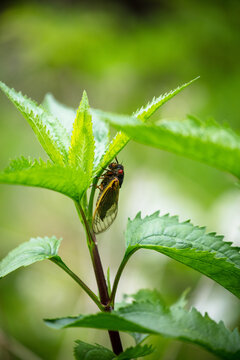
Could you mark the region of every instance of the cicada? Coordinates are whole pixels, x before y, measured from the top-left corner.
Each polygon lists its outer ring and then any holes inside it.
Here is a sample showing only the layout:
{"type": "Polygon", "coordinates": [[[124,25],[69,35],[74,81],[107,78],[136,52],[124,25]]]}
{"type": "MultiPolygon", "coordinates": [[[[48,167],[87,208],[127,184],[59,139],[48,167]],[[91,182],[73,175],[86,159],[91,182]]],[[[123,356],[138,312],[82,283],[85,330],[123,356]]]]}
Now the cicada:
{"type": "Polygon", "coordinates": [[[97,234],[103,232],[108,229],[115,219],[117,215],[118,207],[119,190],[122,185],[124,177],[124,169],[123,165],[119,164],[116,158],[116,161],[109,164],[108,168],[101,178],[103,179],[98,187],[100,191],[97,200],[96,204],[96,208],[94,212],[92,225],[93,231],[97,234]]]}

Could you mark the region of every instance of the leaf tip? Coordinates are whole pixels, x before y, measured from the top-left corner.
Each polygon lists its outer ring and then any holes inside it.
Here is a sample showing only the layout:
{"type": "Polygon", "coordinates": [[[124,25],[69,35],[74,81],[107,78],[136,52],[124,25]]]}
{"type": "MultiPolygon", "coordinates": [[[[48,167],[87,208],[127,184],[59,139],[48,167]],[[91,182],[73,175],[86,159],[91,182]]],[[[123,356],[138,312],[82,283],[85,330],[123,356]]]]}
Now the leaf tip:
{"type": "Polygon", "coordinates": [[[80,109],[82,106],[82,110],[87,110],[89,106],[89,103],[87,94],[86,90],[84,90],[82,96],[82,98],[80,104],[80,109]]]}
{"type": "Polygon", "coordinates": [[[136,218],[137,219],[141,219],[141,211],[139,211],[136,215],[135,219],[136,218]]]}

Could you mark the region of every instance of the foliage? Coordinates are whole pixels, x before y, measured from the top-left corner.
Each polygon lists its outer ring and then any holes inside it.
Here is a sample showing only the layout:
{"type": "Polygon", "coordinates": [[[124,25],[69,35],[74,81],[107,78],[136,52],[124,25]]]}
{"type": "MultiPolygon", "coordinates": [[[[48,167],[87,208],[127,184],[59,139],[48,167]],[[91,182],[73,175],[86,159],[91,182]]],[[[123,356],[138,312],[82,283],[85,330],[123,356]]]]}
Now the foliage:
{"type": "Polygon", "coordinates": [[[221,125],[212,120],[203,122],[193,117],[180,121],[168,120],[162,120],[157,124],[144,124],[135,117],[131,117],[112,114],[107,114],[103,112],[99,112],[99,116],[103,119],[107,121],[117,129],[125,133],[134,140],[142,144],[169,151],[179,155],[182,155],[191,159],[200,161],[207,164],[228,172],[234,175],[239,179],[240,177],[240,138],[239,134],[233,131],[230,127],[221,125]]]}
{"type": "Polygon", "coordinates": [[[8,254],[0,263],[0,278],[22,266],[26,266],[43,259],[49,259],[65,271],[90,297],[101,311],[97,314],[46,320],[47,325],[59,329],[70,327],[90,327],[108,330],[111,341],[113,352],[99,345],[90,345],[78,340],[74,352],[76,359],[113,359],[126,360],[150,354],[153,350],[149,346],[140,344],[148,335],[155,334],[196,344],[201,346],[223,359],[238,359],[240,355],[240,335],[237,329],[232,332],[227,329],[222,322],[217,323],[210,319],[207,314],[203,316],[194,308],[189,311],[185,308],[186,302],[183,295],[173,306],[166,305],[157,291],[143,290],[132,296],[133,303],[115,304],[115,296],[120,278],[129,258],[140,248],[150,249],[164,254],[210,277],[240,298],[240,273],[239,248],[232,246],[214,233],[206,234],[205,228],[194,226],[189,221],[180,223],[177,218],[168,215],[160,216],[158,212],[144,218],[137,214],[134,220],[129,220],[126,232],[126,251],[117,273],[111,290],[110,279],[106,282],[97,246],[97,241],[91,225],[94,195],[98,178],[116,155],[123,149],[130,139],[152,146],[174,152],[222,169],[240,178],[239,158],[240,144],[239,135],[229,128],[223,127],[214,122],[204,123],[192,118],[185,121],[173,121],[161,120],[158,124],[148,122],[158,108],[194,81],[190,81],[175,90],[156,98],[146,106],[135,112],[133,116],[122,116],[89,108],[87,96],[84,91],[80,105],[77,111],[70,109],[59,103],[49,94],[45,99],[43,106],[39,106],[31,100],[2,83],[0,87],[7,96],[28,121],[50,159],[49,161],[33,160],[22,157],[12,161],[8,167],[0,175],[0,183],[19,184],[47,188],[72,198],[86,232],[86,238],[92,261],[99,292],[99,297],[67,266],[57,254],[60,243],[55,237],[31,239],[8,254]],[[132,333],[138,344],[123,351],[118,331],[132,333]],[[109,123],[120,130],[110,142],[109,138],[109,123]],[[92,183],[90,194],[86,192],[92,183]]]}
{"type": "Polygon", "coordinates": [[[93,345],[85,343],[77,339],[76,344],[77,344],[74,349],[74,353],[77,360],[130,360],[134,357],[143,357],[151,354],[153,350],[150,346],[146,345],[142,346],[138,345],[128,348],[117,357],[113,352],[106,348],[102,346],[98,345],[93,345]]]}
{"type": "Polygon", "coordinates": [[[205,234],[207,229],[194,226],[188,221],[180,223],[177,217],[166,215],[160,217],[158,212],[153,214],[142,219],[139,212],[134,220],[129,220],[125,234],[126,242],[125,262],[137,250],[143,248],[157,251],[166,255],[191,267],[216,281],[234,294],[240,299],[240,248],[234,247],[230,243],[223,241],[223,236],[218,236],[214,233],[205,234]]]}
{"type": "Polygon", "coordinates": [[[198,344],[206,348],[215,354],[220,356],[224,359],[238,359],[240,354],[240,335],[236,328],[232,333],[226,329],[222,321],[218,324],[209,318],[207,314],[203,316],[194,308],[190,311],[184,310],[185,302],[184,297],[181,297],[178,302],[169,307],[156,298],[156,292],[146,291],[139,294],[131,295],[135,302],[126,305],[111,313],[100,313],[93,315],[81,315],[77,317],[62,318],[45,321],[48,325],[56,329],[72,327],[89,327],[101,329],[105,329],[118,330],[128,332],[137,332],[147,334],[156,334],[198,344]]]}
{"type": "Polygon", "coordinates": [[[42,238],[39,237],[30,239],[30,241],[22,244],[13,250],[1,261],[0,266],[0,278],[23,266],[27,266],[39,261],[46,259],[50,259],[56,256],[61,240],[57,240],[54,236],[50,238],[46,237],[42,238]]]}

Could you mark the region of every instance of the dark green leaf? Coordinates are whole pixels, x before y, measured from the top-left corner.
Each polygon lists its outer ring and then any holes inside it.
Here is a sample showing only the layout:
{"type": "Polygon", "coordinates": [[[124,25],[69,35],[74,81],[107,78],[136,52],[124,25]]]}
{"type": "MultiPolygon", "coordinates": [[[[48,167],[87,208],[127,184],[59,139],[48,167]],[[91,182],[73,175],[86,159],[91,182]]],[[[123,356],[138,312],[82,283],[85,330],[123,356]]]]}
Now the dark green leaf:
{"type": "Polygon", "coordinates": [[[202,273],[211,278],[240,298],[240,248],[231,246],[231,243],[223,241],[223,237],[212,233],[206,234],[205,228],[194,226],[189,221],[180,223],[177,217],[166,215],[160,217],[158,211],[152,215],[142,219],[139,213],[133,221],[129,220],[125,234],[126,242],[126,257],[140,248],[151,249],[162,253],[202,273]]]}
{"type": "Polygon", "coordinates": [[[74,348],[74,353],[75,359],[80,360],[112,360],[115,358],[115,354],[113,352],[106,348],[100,345],[93,345],[77,340],[76,343],[77,344],[74,348]]]}
{"type": "Polygon", "coordinates": [[[35,238],[31,238],[30,241],[24,243],[19,246],[10,252],[0,263],[0,278],[3,277],[17,269],[23,266],[27,266],[39,261],[46,259],[50,259],[56,256],[60,245],[61,240],[59,240],[54,236],[50,238],[46,237],[42,238],[39,237],[35,238]]]}
{"type": "Polygon", "coordinates": [[[77,317],[72,317],[50,320],[46,320],[47,325],[53,328],[58,329],[73,327],[85,327],[130,332],[135,332],[147,334],[158,334],[170,338],[177,339],[200,345],[221,358],[231,360],[238,360],[240,357],[240,335],[236,328],[233,332],[227,330],[222,322],[217,323],[210,319],[206,313],[204,317],[194,308],[189,312],[183,308],[184,303],[183,299],[170,307],[163,305],[161,299],[159,302],[155,297],[150,295],[150,301],[146,301],[134,302],[111,313],[98,313],[94,315],[81,315],[77,317]]]}
{"type": "Polygon", "coordinates": [[[122,353],[118,356],[117,355],[116,360],[128,360],[135,359],[137,358],[146,356],[152,353],[155,350],[151,347],[153,346],[146,345],[140,346],[142,345],[136,345],[135,347],[131,347],[127,349],[122,353]]]}
{"type": "Polygon", "coordinates": [[[113,352],[106,348],[102,346],[97,344],[93,345],[77,340],[76,343],[77,344],[74,349],[74,355],[77,360],[129,360],[137,358],[146,356],[152,353],[153,351],[152,347],[147,345],[142,346],[138,345],[136,347],[132,347],[128,348],[123,352],[120,355],[116,356],[113,352]]]}
{"type": "Polygon", "coordinates": [[[122,131],[133,140],[143,144],[172,152],[207,164],[228,172],[240,178],[240,135],[236,133],[228,127],[224,127],[213,121],[201,122],[193,118],[181,121],[177,121],[161,120],[159,124],[146,124],[134,117],[123,116],[111,114],[103,114],[102,118],[108,121],[118,130],[122,131]]]}

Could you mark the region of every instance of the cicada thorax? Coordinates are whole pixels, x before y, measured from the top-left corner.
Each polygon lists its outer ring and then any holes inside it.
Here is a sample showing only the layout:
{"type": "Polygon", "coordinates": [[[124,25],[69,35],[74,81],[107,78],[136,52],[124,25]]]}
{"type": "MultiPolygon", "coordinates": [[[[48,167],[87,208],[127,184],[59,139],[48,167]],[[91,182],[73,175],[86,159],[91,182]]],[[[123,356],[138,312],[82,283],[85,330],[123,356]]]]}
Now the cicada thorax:
{"type": "Polygon", "coordinates": [[[111,176],[117,177],[117,178],[119,181],[119,185],[120,189],[122,184],[123,183],[124,175],[124,169],[123,165],[114,162],[109,165],[109,169],[111,169],[106,172],[106,175],[111,176]]]}
{"type": "Polygon", "coordinates": [[[119,190],[123,182],[124,176],[124,170],[123,165],[113,162],[108,167],[107,171],[102,175],[103,179],[98,188],[100,189],[96,204],[96,208],[93,217],[93,221],[92,225],[94,233],[99,233],[105,231],[113,222],[117,215],[118,208],[118,204],[119,190]]]}

